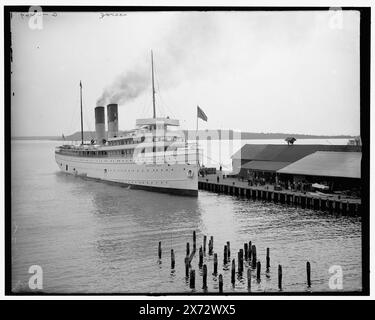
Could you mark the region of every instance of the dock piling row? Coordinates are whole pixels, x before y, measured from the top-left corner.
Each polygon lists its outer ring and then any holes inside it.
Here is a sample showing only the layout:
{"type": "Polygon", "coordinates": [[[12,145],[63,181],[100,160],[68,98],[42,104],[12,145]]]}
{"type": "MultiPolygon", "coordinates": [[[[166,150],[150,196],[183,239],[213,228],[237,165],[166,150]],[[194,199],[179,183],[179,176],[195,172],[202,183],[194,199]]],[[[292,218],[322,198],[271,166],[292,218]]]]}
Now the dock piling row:
{"type": "Polygon", "coordinates": [[[236,186],[234,181],[231,186],[223,182],[220,184],[216,182],[207,180],[205,181],[198,181],[198,188],[204,190],[236,196],[243,197],[250,199],[266,201],[299,207],[306,209],[325,211],[332,213],[336,213],[344,215],[360,215],[361,211],[361,203],[354,199],[326,199],[318,196],[308,195],[302,192],[296,193],[289,190],[280,191],[259,189],[259,187],[249,186],[236,186]]]}

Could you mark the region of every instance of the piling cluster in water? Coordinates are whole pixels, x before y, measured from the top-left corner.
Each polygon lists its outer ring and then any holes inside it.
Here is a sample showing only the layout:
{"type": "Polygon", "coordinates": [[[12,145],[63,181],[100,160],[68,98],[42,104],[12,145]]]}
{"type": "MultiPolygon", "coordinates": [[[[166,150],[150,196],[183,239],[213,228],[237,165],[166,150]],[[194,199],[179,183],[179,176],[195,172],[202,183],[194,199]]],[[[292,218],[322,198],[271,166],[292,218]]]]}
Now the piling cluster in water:
{"type": "MultiPolygon", "coordinates": [[[[261,283],[261,262],[258,258],[256,245],[251,242],[244,243],[243,248],[239,249],[237,256],[237,261],[231,253],[230,240],[224,245],[223,256],[223,270],[226,270],[227,266],[231,263],[231,286],[236,287],[236,260],[237,262],[237,273],[240,275],[246,274],[247,278],[247,287],[249,292],[251,292],[252,280],[252,271],[256,272],[256,279],[257,283],[261,283]]],[[[184,261],[186,282],[187,281],[191,289],[195,289],[196,285],[196,273],[192,266],[192,261],[196,253],[196,233],[194,230],[193,235],[193,248],[190,252],[190,243],[186,242],[186,253],[184,261]]],[[[203,244],[199,248],[198,259],[198,266],[202,271],[202,288],[206,293],[208,289],[207,280],[208,268],[204,261],[204,256],[206,255],[207,237],[205,234],[203,237],[203,244]]],[[[223,277],[222,273],[218,273],[218,253],[214,252],[214,237],[211,236],[208,243],[208,255],[213,257],[213,275],[218,276],[219,286],[219,293],[223,293],[223,277]]],[[[306,265],[306,282],[307,288],[311,288],[311,264],[307,260],[306,265]]],[[[266,277],[270,276],[271,261],[270,256],[270,248],[266,248],[266,277]]],[[[278,264],[278,290],[282,292],[283,284],[283,280],[282,265],[278,264]]],[[[171,269],[174,269],[176,264],[174,250],[171,248],[171,269]]],[[[162,259],[162,248],[161,241],[159,241],[158,252],[159,261],[162,259]]]]}

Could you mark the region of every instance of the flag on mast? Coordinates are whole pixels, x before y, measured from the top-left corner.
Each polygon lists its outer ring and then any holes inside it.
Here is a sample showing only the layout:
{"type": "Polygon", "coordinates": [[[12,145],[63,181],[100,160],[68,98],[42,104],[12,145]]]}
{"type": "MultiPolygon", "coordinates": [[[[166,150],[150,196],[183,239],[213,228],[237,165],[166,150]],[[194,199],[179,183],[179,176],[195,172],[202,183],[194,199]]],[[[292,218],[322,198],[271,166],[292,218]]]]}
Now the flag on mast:
{"type": "Polygon", "coordinates": [[[207,122],[208,119],[206,115],[202,109],[198,106],[197,107],[197,117],[207,122]]]}

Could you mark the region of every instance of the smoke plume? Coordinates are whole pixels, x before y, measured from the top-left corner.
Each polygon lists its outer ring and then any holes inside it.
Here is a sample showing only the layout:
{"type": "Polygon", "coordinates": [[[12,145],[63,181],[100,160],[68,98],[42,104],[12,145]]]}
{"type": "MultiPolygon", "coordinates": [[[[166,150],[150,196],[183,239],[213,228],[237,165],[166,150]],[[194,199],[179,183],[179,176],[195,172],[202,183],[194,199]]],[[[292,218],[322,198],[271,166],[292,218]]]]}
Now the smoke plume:
{"type": "MultiPolygon", "coordinates": [[[[169,30],[173,30],[169,34],[162,38],[161,42],[156,51],[157,53],[156,70],[159,76],[164,79],[163,84],[166,86],[177,85],[183,78],[180,73],[183,67],[182,73],[186,75],[195,72],[192,70],[200,70],[209,57],[209,51],[211,43],[215,41],[216,29],[212,14],[204,13],[177,13],[169,30]]],[[[109,103],[116,103],[120,105],[136,98],[151,86],[151,77],[150,62],[146,61],[139,67],[129,70],[117,76],[113,83],[104,89],[102,94],[97,100],[97,105],[103,106],[109,103]]]]}
{"type": "Polygon", "coordinates": [[[114,103],[121,104],[127,101],[134,99],[140,95],[144,90],[146,90],[150,83],[150,77],[149,72],[137,70],[132,70],[123,73],[116,77],[116,78],[111,85],[104,89],[102,94],[97,101],[97,105],[103,106],[109,103],[114,103]]]}

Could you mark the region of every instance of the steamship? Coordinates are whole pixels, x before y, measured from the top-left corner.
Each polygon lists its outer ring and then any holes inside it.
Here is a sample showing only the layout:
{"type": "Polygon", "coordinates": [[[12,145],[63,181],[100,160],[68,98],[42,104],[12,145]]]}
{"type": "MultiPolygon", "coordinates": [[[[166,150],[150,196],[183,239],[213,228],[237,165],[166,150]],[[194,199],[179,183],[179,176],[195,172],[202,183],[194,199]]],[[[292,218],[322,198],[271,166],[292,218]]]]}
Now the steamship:
{"type": "Polygon", "coordinates": [[[80,82],[81,110],[81,145],[63,145],[55,148],[55,160],[60,170],[68,174],[124,185],[131,188],[193,196],[198,196],[198,171],[200,152],[196,144],[189,144],[180,130],[176,130],[179,125],[179,120],[162,117],[156,117],[154,79],[153,61],[151,53],[152,78],[153,118],[136,119],[136,128],[127,132],[123,135],[119,135],[118,126],[118,104],[112,103],[107,105],[107,132],[105,126],[105,106],[95,106],[95,123],[96,139],[84,144],[83,133],[82,98],[82,85],[80,82]]]}

